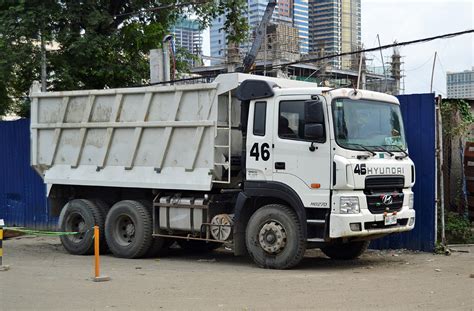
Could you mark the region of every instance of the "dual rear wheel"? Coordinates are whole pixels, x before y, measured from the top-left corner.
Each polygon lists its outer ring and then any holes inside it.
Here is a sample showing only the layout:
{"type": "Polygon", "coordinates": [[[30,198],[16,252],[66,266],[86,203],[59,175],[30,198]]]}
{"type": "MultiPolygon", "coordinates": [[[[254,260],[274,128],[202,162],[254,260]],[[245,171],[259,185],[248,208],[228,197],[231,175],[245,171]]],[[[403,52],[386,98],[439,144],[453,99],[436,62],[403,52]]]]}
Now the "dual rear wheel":
{"type": "MultiPolygon", "coordinates": [[[[64,235],[60,237],[62,243],[65,249],[71,254],[84,255],[92,254],[94,250],[93,235],[93,227],[96,225],[103,229],[105,223],[106,211],[100,208],[98,204],[92,200],[76,199],[67,203],[62,210],[59,217],[59,227],[62,232],[77,232],[77,234],[69,235],[64,235]]],[[[104,233],[101,229],[99,239],[104,242],[104,233]]]]}
{"type": "Polygon", "coordinates": [[[78,234],[62,236],[61,241],[66,250],[71,254],[86,255],[93,253],[93,232],[92,228],[96,225],[100,227],[100,239],[103,252],[107,247],[116,257],[129,258],[151,257],[163,254],[169,243],[163,238],[155,238],[152,236],[153,230],[151,211],[151,206],[148,202],[128,200],[121,201],[113,205],[110,209],[101,201],[79,199],[68,202],[61,212],[59,220],[59,224],[61,231],[70,232],[78,232],[78,234]]]}

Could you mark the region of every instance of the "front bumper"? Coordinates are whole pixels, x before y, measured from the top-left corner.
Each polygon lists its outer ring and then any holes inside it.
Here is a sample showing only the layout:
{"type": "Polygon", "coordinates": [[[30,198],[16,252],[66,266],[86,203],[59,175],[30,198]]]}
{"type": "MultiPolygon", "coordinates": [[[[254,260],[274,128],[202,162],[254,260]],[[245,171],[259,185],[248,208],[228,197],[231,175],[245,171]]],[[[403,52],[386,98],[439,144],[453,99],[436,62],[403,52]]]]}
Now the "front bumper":
{"type": "Polygon", "coordinates": [[[398,223],[396,225],[384,226],[384,214],[373,214],[368,210],[366,197],[362,191],[340,192],[334,193],[329,225],[329,238],[361,237],[394,233],[409,231],[413,229],[415,224],[415,210],[409,208],[409,194],[412,193],[411,190],[406,189],[403,191],[405,195],[402,209],[397,214],[398,223]],[[339,204],[341,196],[357,196],[359,199],[360,209],[360,213],[356,214],[339,214],[339,204]],[[355,230],[351,229],[351,224],[359,224],[359,230],[355,230]]]}

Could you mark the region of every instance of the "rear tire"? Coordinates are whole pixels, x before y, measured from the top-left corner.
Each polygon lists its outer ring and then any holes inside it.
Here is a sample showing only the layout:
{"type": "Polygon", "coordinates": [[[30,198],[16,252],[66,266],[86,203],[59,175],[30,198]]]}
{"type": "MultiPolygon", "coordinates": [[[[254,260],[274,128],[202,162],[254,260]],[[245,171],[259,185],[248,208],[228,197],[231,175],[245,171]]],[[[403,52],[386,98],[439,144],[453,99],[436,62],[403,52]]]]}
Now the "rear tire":
{"type": "Polygon", "coordinates": [[[100,199],[93,199],[92,201],[97,207],[102,215],[102,219],[104,220],[104,225],[101,227],[99,229],[102,234],[102,240],[100,240],[100,253],[104,254],[109,253],[110,253],[107,243],[104,237],[105,237],[105,232],[104,234],[105,226],[105,220],[110,209],[110,205],[108,204],[104,201],[100,199]]]}
{"type": "Polygon", "coordinates": [[[355,241],[357,242],[342,243],[334,244],[321,248],[321,250],[324,254],[332,259],[349,260],[358,258],[367,248],[370,242],[371,241],[355,241]]]}
{"type": "Polygon", "coordinates": [[[61,243],[68,252],[75,255],[88,255],[92,254],[94,250],[93,229],[95,225],[99,226],[100,233],[99,240],[105,246],[104,231],[104,217],[98,206],[93,201],[82,199],[75,199],[67,203],[62,210],[59,217],[59,227],[62,232],[79,232],[81,234],[60,236],[61,243]]]}
{"type": "Polygon", "coordinates": [[[149,209],[141,202],[130,200],[124,200],[114,204],[108,213],[105,223],[105,236],[110,250],[115,256],[125,258],[139,258],[145,256],[153,243],[152,230],[152,217],[149,209]]]}
{"type": "MultiPolygon", "coordinates": [[[[152,236],[152,242],[148,250],[144,256],[148,258],[161,257],[168,255],[168,251],[170,246],[175,242],[171,239],[167,239],[162,237],[158,237],[152,236]]],[[[138,201],[149,210],[151,216],[152,215],[153,215],[152,205],[151,201],[143,200],[138,201]]],[[[152,233],[153,235],[153,230],[152,233]]]]}
{"type": "Polygon", "coordinates": [[[278,204],[272,204],[261,207],[251,217],[248,223],[246,231],[246,244],[249,255],[259,267],[273,269],[289,269],[299,264],[303,257],[306,249],[306,243],[303,232],[302,226],[299,222],[295,212],[287,206],[278,204]]]}

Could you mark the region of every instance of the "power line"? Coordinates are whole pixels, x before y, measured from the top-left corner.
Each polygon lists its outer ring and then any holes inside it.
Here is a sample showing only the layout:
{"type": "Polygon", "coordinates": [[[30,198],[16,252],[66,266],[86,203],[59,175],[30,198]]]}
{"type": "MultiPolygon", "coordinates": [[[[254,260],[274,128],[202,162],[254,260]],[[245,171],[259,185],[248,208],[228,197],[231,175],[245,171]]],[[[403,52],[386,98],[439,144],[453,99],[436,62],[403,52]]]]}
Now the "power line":
{"type": "Polygon", "coordinates": [[[130,12],[114,15],[113,18],[121,17],[131,15],[137,15],[142,13],[151,12],[167,9],[186,6],[194,5],[205,4],[212,2],[212,0],[193,0],[195,1],[191,1],[180,3],[176,3],[163,5],[150,8],[132,12],[130,12]]]}
{"type": "Polygon", "coordinates": [[[442,70],[445,75],[447,74],[447,73],[444,67],[440,57],[438,53],[438,61],[440,64],[442,70]]]}
{"type": "Polygon", "coordinates": [[[429,57],[423,64],[416,67],[415,68],[407,69],[403,70],[406,72],[414,71],[419,69],[423,67],[431,61],[432,61],[432,55],[429,56],[429,57]]]}
{"type": "MultiPolygon", "coordinates": [[[[432,41],[437,39],[441,39],[450,38],[470,33],[474,33],[474,29],[470,29],[465,31],[445,34],[441,35],[414,40],[391,44],[373,48],[351,52],[347,52],[343,53],[330,55],[322,57],[309,59],[281,64],[277,65],[269,66],[270,69],[279,68],[301,63],[317,62],[318,61],[329,59],[336,57],[352,55],[376,51],[380,49],[384,49],[391,48],[399,46],[405,46],[418,43],[422,43],[432,41]]],[[[179,82],[196,81],[200,79],[212,79],[217,75],[208,75],[210,76],[201,77],[189,78],[171,81],[163,81],[158,83],[150,84],[145,85],[150,85],[172,83],[179,82]]],[[[136,85],[135,87],[144,86],[142,85],[136,85]]],[[[256,71],[255,69],[252,71],[256,71]]]]}
{"type": "Polygon", "coordinates": [[[358,54],[363,53],[372,52],[385,49],[402,46],[405,46],[419,43],[423,43],[435,40],[440,39],[450,38],[470,33],[474,33],[474,29],[440,35],[402,42],[396,42],[392,44],[366,49],[355,51],[329,55],[321,57],[308,59],[297,61],[280,64],[272,66],[271,65],[271,69],[284,67],[302,63],[309,63],[316,62],[327,59],[344,56],[349,56],[358,54]]]}

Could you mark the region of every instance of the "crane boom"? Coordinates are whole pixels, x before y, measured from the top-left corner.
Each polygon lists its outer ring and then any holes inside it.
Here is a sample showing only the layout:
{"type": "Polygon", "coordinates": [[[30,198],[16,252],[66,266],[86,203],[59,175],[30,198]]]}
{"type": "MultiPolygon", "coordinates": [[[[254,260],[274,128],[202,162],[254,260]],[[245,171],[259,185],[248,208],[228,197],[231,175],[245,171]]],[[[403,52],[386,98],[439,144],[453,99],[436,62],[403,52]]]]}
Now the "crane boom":
{"type": "Polygon", "coordinates": [[[277,2],[276,0],[270,0],[268,3],[265,11],[261,21],[256,30],[256,36],[252,46],[250,50],[244,59],[243,64],[243,72],[248,73],[251,69],[256,59],[259,50],[261,46],[264,39],[265,28],[266,28],[273,14],[273,12],[276,6],[277,2]]]}

